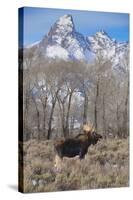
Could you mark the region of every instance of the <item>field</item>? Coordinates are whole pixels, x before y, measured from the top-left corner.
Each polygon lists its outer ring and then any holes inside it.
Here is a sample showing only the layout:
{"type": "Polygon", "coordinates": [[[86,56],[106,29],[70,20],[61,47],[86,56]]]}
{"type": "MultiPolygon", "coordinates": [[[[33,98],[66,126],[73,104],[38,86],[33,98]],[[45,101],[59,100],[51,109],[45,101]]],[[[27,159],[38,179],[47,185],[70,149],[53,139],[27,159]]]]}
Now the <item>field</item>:
{"type": "Polygon", "coordinates": [[[74,190],[93,189],[98,188],[121,187],[125,187],[129,186],[129,148],[128,139],[108,139],[100,141],[96,146],[91,146],[88,151],[84,160],[80,161],[76,158],[72,159],[66,158],[63,161],[61,170],[57,170],[54,166],[55,158],[55,154],[52,140],[40,141],[35,140],[31,140],[27,142],[24,142],[24,153],[23,151],[24,158],[23,162],[24,168],[24,192],[46,192],[59,191],[74,190]]]}

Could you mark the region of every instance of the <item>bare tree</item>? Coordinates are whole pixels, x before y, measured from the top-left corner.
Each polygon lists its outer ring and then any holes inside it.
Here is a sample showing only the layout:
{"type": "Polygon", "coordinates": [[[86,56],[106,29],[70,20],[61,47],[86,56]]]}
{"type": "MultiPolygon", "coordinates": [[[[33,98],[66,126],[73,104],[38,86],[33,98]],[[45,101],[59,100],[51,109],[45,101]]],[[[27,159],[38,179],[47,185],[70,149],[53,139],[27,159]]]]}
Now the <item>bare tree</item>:
{"type": "Polygon", "coordinates": [[[31,62],[26,57],[27,68],[25,63],[24,78],[24,98],[25,126],[30,128],[27,138],[32,138],[32,131],[36,126],[37,130],[36,134],[38,139],[51,139],[52,137],[59,136],[67,137],[79,129],[80,125],[88,123],[90,120],[98,131],[102,132],[105,138],[107,138],[111,131],[114,136],[123,137],[127,137],[128,133],[128,124],[129,84],[129,77],[128,72],[129,72],[126,60],[123,61],[126,66],[125,69],[128,71],[123,71],[121,75],[117,74],[112,68],[110,61],[106,60],[99,54],[95,62],[91,64],[83,63],[60,61],[48,62],[50,61],[45,62],[41,59],[37,62],[31,62]]]}

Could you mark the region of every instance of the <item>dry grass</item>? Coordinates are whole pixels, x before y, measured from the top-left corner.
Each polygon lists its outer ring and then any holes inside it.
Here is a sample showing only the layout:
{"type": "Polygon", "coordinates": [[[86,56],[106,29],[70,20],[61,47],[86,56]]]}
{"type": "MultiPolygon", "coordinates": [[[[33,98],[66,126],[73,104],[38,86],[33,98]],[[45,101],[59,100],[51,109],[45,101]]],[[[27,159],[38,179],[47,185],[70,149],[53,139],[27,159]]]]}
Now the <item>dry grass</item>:
{"type": "Polygon", "coordinates": [[[108,139],[107,141],[103,140],[95,146],[90,147],[86,156],[81,162],[77,159],[64,159],[62,169],[58,172],[54,166],[54,161],[55,155],[53,145],[53,141],[43,141],[39,142],[35,140],[32,140],[24,143],[24,192],[39,192],[58,191],[71,190],[92,189],[96,188],[119,187],[127,187],[129,184],[129,152],[128,139],[108,139]]]}

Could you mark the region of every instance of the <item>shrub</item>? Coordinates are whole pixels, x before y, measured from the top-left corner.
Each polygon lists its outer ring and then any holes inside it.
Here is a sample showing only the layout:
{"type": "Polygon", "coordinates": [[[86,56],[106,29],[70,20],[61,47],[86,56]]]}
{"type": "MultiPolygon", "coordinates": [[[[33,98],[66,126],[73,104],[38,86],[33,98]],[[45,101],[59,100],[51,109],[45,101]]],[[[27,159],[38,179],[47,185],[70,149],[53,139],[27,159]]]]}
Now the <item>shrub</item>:
{"type": "Polygon", "coordinates": [[[58,172],[54,167],[54,162],[55,154],[52,140],[46,141],[40,141],[32,140],[24,143],[24,179],[24,192],[41,192],[70,190],[98,188],[120,187],[129,186],[129,152],[128,139],[108,139],[100,142],[95,146],[91,146],[88,151],[84,159],[80,161],[78,158],[64,158],[62,165],[62,169],[58,172]]]}

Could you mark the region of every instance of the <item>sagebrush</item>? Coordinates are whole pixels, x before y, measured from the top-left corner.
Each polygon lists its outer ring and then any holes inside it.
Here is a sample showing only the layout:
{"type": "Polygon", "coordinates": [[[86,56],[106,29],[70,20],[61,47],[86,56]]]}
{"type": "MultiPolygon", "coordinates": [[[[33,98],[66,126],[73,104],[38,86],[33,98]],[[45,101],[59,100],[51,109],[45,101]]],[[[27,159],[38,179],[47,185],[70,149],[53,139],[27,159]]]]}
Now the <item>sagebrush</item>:
{"type": "Polygon", "coordinates": [[[32,140],[23,143],[23,161],[24,179],[23,186],[24,192],[50,192],[55,191],[76,190],[89,189],[100,188],[121,187],[125,187],[129,186],[129,148],[128,139],[109,139],[100,141],[96,146],[91,146],[88,151],[84,159],[81,161],[77,158],[71,158],[73,159],[65,158],[63,160],[62,167],[59,171],[54,167],[55,155],[53,141],[51,140],[42,141],[32,140]]]}

